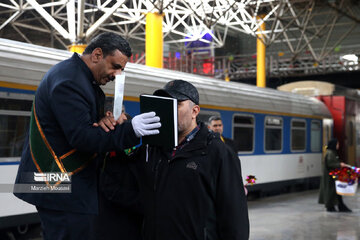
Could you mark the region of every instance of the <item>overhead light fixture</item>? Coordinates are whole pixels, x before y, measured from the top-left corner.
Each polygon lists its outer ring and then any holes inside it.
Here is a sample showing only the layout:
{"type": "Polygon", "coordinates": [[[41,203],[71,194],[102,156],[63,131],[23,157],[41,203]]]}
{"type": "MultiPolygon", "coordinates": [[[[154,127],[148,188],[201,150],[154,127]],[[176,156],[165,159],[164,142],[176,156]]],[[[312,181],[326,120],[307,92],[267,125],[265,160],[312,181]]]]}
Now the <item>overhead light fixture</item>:
{"type": "Polygon", "coordinates": [[[348,55],[344,55],[340,57],[340,59],[346,61],[351,62],[358,63],[358,57],[354,54],[346,54],[348,55]]]}

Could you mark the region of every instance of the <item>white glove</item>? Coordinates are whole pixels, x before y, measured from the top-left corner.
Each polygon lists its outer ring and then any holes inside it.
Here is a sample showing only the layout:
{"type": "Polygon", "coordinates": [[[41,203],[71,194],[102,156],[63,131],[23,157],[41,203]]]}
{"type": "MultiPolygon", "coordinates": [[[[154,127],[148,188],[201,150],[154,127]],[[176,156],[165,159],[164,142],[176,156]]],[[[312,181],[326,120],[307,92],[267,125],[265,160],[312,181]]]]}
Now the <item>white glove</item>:
{"type": "Polygon", "coordinates": [[[144,113],[136,116],[133,118],[131,122],[136,136],[139,137],[150,135],[152,135],[159,134],[159,130],[157,129],[161,127],[160,118],[156,116],[155,112],[147,112],[149,113],[144,113]]]}

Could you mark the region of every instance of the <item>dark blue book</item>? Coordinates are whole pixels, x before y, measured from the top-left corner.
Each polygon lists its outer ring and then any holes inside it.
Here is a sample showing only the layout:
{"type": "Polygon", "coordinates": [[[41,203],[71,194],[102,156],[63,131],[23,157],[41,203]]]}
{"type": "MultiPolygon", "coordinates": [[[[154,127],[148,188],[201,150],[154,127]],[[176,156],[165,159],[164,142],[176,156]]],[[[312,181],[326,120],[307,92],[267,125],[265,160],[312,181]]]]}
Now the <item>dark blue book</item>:
{"type": "Polygon", "coordinates": [[[178,132],[177,99],[159,96],[149,95],[140,95],[140,109],[141,113],[144,113],[154,111],[156,115],[160,117],[161,126],[159,129],[159,134],[155,135],[145,136],[142,138],[143,144],[148,144],[152,146],[175,147],[178,145],[178,132]]]}

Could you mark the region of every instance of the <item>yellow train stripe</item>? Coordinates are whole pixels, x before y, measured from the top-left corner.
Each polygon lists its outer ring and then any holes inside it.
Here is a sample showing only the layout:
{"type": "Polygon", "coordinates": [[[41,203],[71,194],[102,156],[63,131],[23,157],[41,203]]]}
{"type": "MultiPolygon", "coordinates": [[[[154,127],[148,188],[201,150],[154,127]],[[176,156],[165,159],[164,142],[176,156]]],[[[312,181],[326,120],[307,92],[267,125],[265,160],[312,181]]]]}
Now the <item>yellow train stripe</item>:
{"type": "Polygon", "coordinates": [[[38,86],[23,84],[16,83],[12,83],[1,81],[0,82],[0,87],[13,88],[15,89],[28,90],[36,91],[37,87],[38,86]]]}
{"type": "Polygon", "coordinates": [[[260,110],[254,109],[238,108],[221,106],[209,105],[200,105],[201,108],[205,108],[217,110],[222,110],[240,112],[258,113],[263,114],[273,115],[290,116],[295,117],[308,118],[323,119],[323,117],[321,116],[309,115],[303,114],[287,113],[272,111],[260,110]]]}

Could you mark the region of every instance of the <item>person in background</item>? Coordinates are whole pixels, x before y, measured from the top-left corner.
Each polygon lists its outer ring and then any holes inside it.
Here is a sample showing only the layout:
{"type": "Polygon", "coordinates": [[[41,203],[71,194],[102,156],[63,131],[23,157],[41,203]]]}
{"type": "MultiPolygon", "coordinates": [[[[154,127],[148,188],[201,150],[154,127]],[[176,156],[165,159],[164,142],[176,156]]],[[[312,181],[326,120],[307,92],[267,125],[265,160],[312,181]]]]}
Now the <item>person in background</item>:
{"type": "MultiPolygon", "coordinates": [[[[223,132],[223,125],[222,120],[220,116],[214,116],[216,115],[209,117],[207,124],[208,128],[212,131],[220,134],[220,139],[232,150],[237,154],[237,149],[233,140],[222,136],[223,132]]],[[[249,194],[248,193],[248,190],[246,186],[244,186],[245,195],[249,194]]]]}
{"type": "Polygon", "coordinates": [[[120,151],[138,145],[142,136],[146,135],[157,134],[160,123],[154,112],[137,115],[130,121],[116,126],[113,131],[107,132],[98,127],[94,127],[93,123],[97,122],[104,116],[104,94],[100,87],[115,79],[115,76],[123,71],[132,53],[129,43],[120,36],[114,33],[103,33],[92,39],[82,55],[75,53],[70,58],[55,65],[46,73],[36,91],[30,124],[29,138],[25,141],[14,189],[15,196],[31,204],[35,205],[39,214],[45,240],[66,239],[87,240],[92,238],[93,218],[98,212],[98,189],[97,174],[105,153],[116,150],[120,151]],[[49,188],[49,181],[36,182],[35,174],[42,173],[49,173],[54,174],[59,172],[71,174],[71,191],[61,193],[17,189],[21,186],[37,183],[49,188]]]}
{"type": "Polygon", "coordinates": [[[329,141],[327,147],[325,157],[323,163],[323,175],[321,179],[320,186],[319,203],[324,204],[328,212],[336,212],[335,205],[338,205],[339,212],[351,212],[351,210],[345,205],[341,196],[336,194],[335,180],[328,174],[334,169],[342,167],[347,167],[348,165],[340,161],[337,152],[339,148],[339,144],[338,140],[334,138],[329,141]]]}
{"type": "Polygon", "coordinates": [[[237,149],[233,140],[228,138],[226,138],[222,135],[223,133],[223,124],[222,120],[220,116],[211,116],[208,121],[208,128],[214,132],[219,133],[220,135],[221,140],[228,146],[236,153],[237,153],[237,149]]]}
{"type": "MultiPolygon", "coordinates": [[[[137,240],[141,240],[141,230],[143,219],[143,210],[140,204],[140,196],[137,172],[134,161],[123,151],[114,151],[108,153],[101,168],[99,179],[99,214],[95,217],[94,228],[94,235],[95,239],[110,240],[117,238],[122,239],[137,240]]],[[[106,111],[106,117],[93,126],[101,126],[106,132],[113,130],[115,126],[131,120],[131,117],[125,111],[125,106],[122,106],[122,113],[119,118],[115,121],[111,111],[106,111]]]]}

